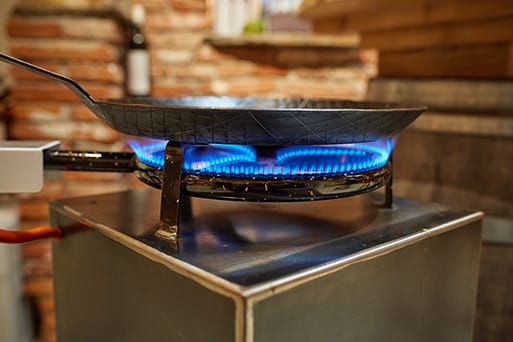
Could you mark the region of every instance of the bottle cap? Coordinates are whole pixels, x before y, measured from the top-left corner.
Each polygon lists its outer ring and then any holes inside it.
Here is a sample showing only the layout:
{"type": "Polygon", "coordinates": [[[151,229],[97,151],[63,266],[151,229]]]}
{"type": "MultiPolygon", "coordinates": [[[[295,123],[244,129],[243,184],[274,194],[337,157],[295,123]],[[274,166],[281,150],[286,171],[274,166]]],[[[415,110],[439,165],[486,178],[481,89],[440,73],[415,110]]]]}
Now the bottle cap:
{"type": "Polygon", "coordinates": [[[134,23],[138,25],[140,25],[144,23],[145,19],[145,9],[143,5],[141,4],[134,4],[131,9],[131,18],[134,23]]]}

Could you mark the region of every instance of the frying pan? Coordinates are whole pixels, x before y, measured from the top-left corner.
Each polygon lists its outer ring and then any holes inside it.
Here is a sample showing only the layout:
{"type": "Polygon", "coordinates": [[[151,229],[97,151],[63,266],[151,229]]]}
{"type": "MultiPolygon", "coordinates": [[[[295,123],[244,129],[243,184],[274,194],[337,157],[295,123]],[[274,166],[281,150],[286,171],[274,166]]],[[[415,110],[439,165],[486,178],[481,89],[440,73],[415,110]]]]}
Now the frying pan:
{"type": "Polygon", "coordinates": [[[72,79],[5,54],[0,53],[0,60],[57,81],[65,85],[100,119],[115,130],[130,135],[173,141],[181,143],[202,144],[221,143],[259,145],[281,145],[340,144],[370,141],[394,136],[419,116],[427,108],[420,106],[405,106],[393,104],[296,98],[290,99],[239,98],[229,97],[214,97],[146,98],[111,100],[96,100],[72,79]]]}

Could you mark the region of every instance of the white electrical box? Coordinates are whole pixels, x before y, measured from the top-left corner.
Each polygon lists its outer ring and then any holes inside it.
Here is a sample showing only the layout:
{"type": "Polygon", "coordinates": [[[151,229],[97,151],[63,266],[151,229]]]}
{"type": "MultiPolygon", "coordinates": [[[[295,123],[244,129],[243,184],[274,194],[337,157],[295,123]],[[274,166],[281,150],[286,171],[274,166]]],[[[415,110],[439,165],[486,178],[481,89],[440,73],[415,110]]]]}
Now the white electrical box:
{"type": "Polygon", "coordinates": [[[41,190],[43,186],[44,176],[44,151],[58,147],[60,143],[59,141],[44,142],[40,141],[0,141],[0,193],[26,193],[37,192],[41,190]]]}

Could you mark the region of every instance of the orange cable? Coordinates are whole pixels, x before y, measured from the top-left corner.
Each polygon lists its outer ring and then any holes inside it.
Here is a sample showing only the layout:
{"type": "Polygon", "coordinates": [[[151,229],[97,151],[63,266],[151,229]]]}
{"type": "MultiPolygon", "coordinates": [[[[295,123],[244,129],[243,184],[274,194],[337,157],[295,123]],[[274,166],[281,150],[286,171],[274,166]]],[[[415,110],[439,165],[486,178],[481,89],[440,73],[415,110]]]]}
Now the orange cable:
{"type": "Polygon", "coordinates": [[[62,237],[62,232],[60,229],[49,226],[42,226],[20,231],[16,231],[6,230],[0,229],[0,243],[23,243],[37,240],[47,238],[54,238],[60,240],[62,237]]]}

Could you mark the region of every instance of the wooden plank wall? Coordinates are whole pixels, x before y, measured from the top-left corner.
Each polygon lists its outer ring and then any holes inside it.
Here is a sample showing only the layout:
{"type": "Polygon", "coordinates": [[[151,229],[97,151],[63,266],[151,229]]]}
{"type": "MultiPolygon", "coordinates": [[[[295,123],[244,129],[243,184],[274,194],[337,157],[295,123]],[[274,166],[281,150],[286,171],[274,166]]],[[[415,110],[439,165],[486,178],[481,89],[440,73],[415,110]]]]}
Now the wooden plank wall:
{"type": "MultiPolygon", "coordinates": [[[[506,228],[508,237],[513,233],[513,184],[511,175],[513,164],[513,0],[305,0],[300,13],[314,22],[314,29],[318,32],[334,34],[350,31],[360,33],[362,47],[379,50],[378,77],[369,84],[367,98],[372,101],[394,102],[426,105],[431,109],[400,135],[394,153],[394,190],[396,194],[424,200],[440,202],[453,207],[466,207],[484,211],[487,216],[493,215],[511,223],[506,228]]],[[[505,241],[501,246],[495,241],[483,243],[474,335],[475,342],[513,341],[513,244],[505,241]]]]}
{"type": "Polygon", "coordinates": [[[513,51],[511,47],[513,40],[513,0],[454,0],[450,1],[432,0],[356,1],[330,0],[313,0],[304,2],[302,9],[303,16],[313,20],[315,31],[329,33],[344,31],[358,31],[361,35],[361,46],[365,48],[375,48],[380,50],[380,59],[378,69],[378,76],[421,77],[444,77],[461,78],[470,77],[507,79],[513,77],[513,51]]]}

